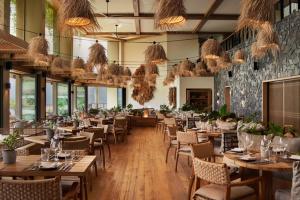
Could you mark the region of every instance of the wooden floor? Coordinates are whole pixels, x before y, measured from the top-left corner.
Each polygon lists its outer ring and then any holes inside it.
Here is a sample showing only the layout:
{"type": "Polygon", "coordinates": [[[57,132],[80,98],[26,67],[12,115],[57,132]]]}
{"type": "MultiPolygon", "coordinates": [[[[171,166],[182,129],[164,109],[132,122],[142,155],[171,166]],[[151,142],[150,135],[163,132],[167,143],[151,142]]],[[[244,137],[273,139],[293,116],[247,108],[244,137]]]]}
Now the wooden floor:
{"type": "Polygon", "coordinates": [[[187,199],[188,179],[191,173],[191,167],[188,167],[186,157],[181,157],[177,174],[174,170],[175,165],[174,154],[174,150],[170,150],[169,162],[165,164],[165,157],[167,142],[163,143],[163,135],[160,133],[157,134],[153,128],[139,128],[131,131],[131,135],[128,136],[127,142],[115,145],[112,145],[112,160],[107,162],[107,166],[105,170],[99,168],[99,176],[93,182],[93,191],[89,193],[89,200],[115,200],[119,199],[124,200],[141,200],[145,199],[158,200],[182,200],[187,199]]]}

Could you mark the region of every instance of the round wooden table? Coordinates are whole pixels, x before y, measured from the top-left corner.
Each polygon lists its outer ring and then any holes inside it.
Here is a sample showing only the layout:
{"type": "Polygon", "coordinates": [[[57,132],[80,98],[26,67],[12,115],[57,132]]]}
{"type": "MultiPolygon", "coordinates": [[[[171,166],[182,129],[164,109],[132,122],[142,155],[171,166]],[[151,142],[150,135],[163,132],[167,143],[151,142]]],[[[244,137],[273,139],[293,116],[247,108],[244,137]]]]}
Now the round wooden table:
{"type": "MultiPolygon", "coordinates": [[[[291,172],[293,168],[293,164],[290,160],[283,161],[283,159],[281,159],[276,162],[265,162],[267,163],[261,162],[263,163],[249,162],[240,160],[240,154],[232,153],[224,153],[224,160],[226,163],[226,160],[231,163],[240,167],[241,168],[257,170],[259,171],[263,179],[263,190],[265,194],[265,200],[269,200],[273,199],[272,190],[272,184],[270,184],[270,180],[272,183],[272,172],[280,171],[281,172],[291,172]]],[[[259,161],[260,156],[259,154],[255,154],[259,161]]]]}

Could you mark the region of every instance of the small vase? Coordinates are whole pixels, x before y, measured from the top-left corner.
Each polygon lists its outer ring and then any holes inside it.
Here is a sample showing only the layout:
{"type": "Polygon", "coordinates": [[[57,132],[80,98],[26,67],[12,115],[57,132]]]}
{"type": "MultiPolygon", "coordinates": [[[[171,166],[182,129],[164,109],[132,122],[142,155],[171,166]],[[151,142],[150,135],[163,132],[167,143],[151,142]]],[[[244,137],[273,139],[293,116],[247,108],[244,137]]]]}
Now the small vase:
{"type": "Polygon", "coordinates": [[[7,164],[12,164],[16,163],[16,151],[14,150],[2,150],[3,160],[4,163],[7,164]]]}

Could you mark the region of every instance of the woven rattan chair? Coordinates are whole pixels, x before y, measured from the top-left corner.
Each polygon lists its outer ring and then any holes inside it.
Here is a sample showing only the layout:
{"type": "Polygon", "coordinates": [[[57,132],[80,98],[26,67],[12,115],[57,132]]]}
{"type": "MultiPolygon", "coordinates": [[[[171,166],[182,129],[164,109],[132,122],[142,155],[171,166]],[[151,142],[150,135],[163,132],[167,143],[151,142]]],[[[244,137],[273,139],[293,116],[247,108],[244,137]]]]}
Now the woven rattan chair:
{"type": "Polygon", "coordinates": [[[177,139],[176,131],[177,133],[177,126],[168,126],[167,128],[167,132],[169,140],[169,145],[166,152],[166,158],[165,162],[167,163],[168,159],[168,155],[171,148],[175,148],[175,158],[176,156],[177,141],[176,137],[177,139]]]}
{"type": "Polygon", "coordinates": [[[164,118],[163,127],[163,136],[164,134],[163,139],[164,142],[165,140],[165,138],[168,130],[167,129],[168,126],[176,126],[176,119],[174,118],[164,118]]]}
{"type": "Polygon", "coordinates": [[[157,115],[156,128],[156,133],[159,132],[161,132],[163,129],[163,124],[165,116],[159,112],[157,112],[156,115],[157,115]]]}
{"type": "Polygon", "coordinates": [[[110,146],[109,144],[107,135],[108,131],[108,125],[104,125],[100,124],[100,126],[98,123],[97,127],[93,127],[93,128],[86,129],[87,132],[94,132],[95,142],[94,146],[96,147],[102,145],[107,146],[109,155],[109,159],[111,159],[111,151],[110,146]]]}
{"type": "Polygon", "coordinates": [[[262,181],[261,177],[254,178],[238,182],[231,182],[228,169],[226,164],[208,162],[194,157],[193,161],[195,176],[201,180],[208,182],[209,184],[196,189],[196,191],[193,195],[193,199],[199,200],[197,199],[222,200],[241,200],[245,199],[249,200],[251,199],[255,200],[260,199],[262,200],[262,181]],[[254,191],[256,190],[249,186],[256,186],[259,185],[259,191],[254,191]]]}
{"type": "Polygon", "coordinates": [[[85,126],[91,126],[91,122],[90,119],[84,119],[83,122],[85,126]]]}
{"type": "Polygon", "coordinates": [[[69,140],[71,141],[65,140],[63,142],[63,146],[62,144],[63,150],[84,150],[88,152],[90,151],[90,138],[85,138],[87,139],[77,140],[73,140],[75,141],[69,140]]]}
{"type": "Polygon", "coordinates": [[[117,137],[122,135],[123,141],[127,134],[127,119],[125,118],[115,118],[114,121],[113,125],[112,132],[114,139],[116,145],[117,141],[117,137]]]}
{"type": "Polygon", "coordinates": [[[177,131],[177,142],[176,157],[175,172],[177,172],[177,169],[179,157],[181,155],[188,156],[188,164],[189,162],[189,157],[191,157],[191,145],[193,144],[197,144],[198,142],[197,133],[195,132],[185,132],[177,131]]]}
{"type": "Polygon", "coordinates": [[[61,183],[59,178],[51,178],[53,179],[37,180],[0,180],[0,199],[3,200],[72,200],[70,199],[76,200],[79,192],[79,185],[77,182],[72,184],[68,189],[63,187],[61,189],[61,183]]]}

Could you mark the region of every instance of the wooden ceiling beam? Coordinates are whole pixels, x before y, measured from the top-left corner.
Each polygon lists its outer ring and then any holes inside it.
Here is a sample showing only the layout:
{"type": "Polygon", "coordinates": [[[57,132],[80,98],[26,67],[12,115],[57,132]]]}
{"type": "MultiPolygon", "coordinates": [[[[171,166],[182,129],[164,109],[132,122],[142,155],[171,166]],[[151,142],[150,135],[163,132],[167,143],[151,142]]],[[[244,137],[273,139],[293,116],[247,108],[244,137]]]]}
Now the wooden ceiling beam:
{"type": "MultiPolygon", "coordinates": [[[[153,36],[167,34],[165,33],[172,34],[190,34],[207,35],[214,35],[212,34],[227,35],[233,33],[231,32],[198,32],[194,33],[190,31],[170,31],[166,32],[141,32],[140,35],[143,36],[153,36]]],[[[115,32],[87,32],[86,35],[104,36],[110,37],[115,32]]],[[[136,32],[118,32],[118,35],[121,36],[132,36],[136,35],[136,32]]]]}
{"type": "Polygon", "coordinates": [[[205,15],[197,25],[193,31],[195,33],[200,31],[205,24],[210,18],[220,5],[222,4],[223,0],[215,0],[214,2],[205,15]]]}
{"type": "MultiPolygon", "coordinates": [[[[140,9],[139,0],[133,0],[133,6],[134,12],[134,16],[137,17],[139,16],[140,9]]],[[[135,22],[136,32],[137,35],[140,35],[141,31],[141,27],[140,20],[139,18],[135,18],[135,22]]]]}
{"type": "MultiPolygon", "coordinates": [[[[152,13],[139,13],[138,17],[137,15],[136,17],[134,13],[111,13],[105,16],[101,14],[97,13],[94,15],[99,18],[118,19],[154,19],[154,14],[152,13]]],[[[186,19],[191,20],[201,20],[205,18],[208,20],[237,20],[239,16],[238,14],[212,14],[208,16],[205,16],[205,14],[187,14],[186,17],[186,19]]],[[[221,1],[219,0],[218,0],[216,1],[221,1]]]]}

